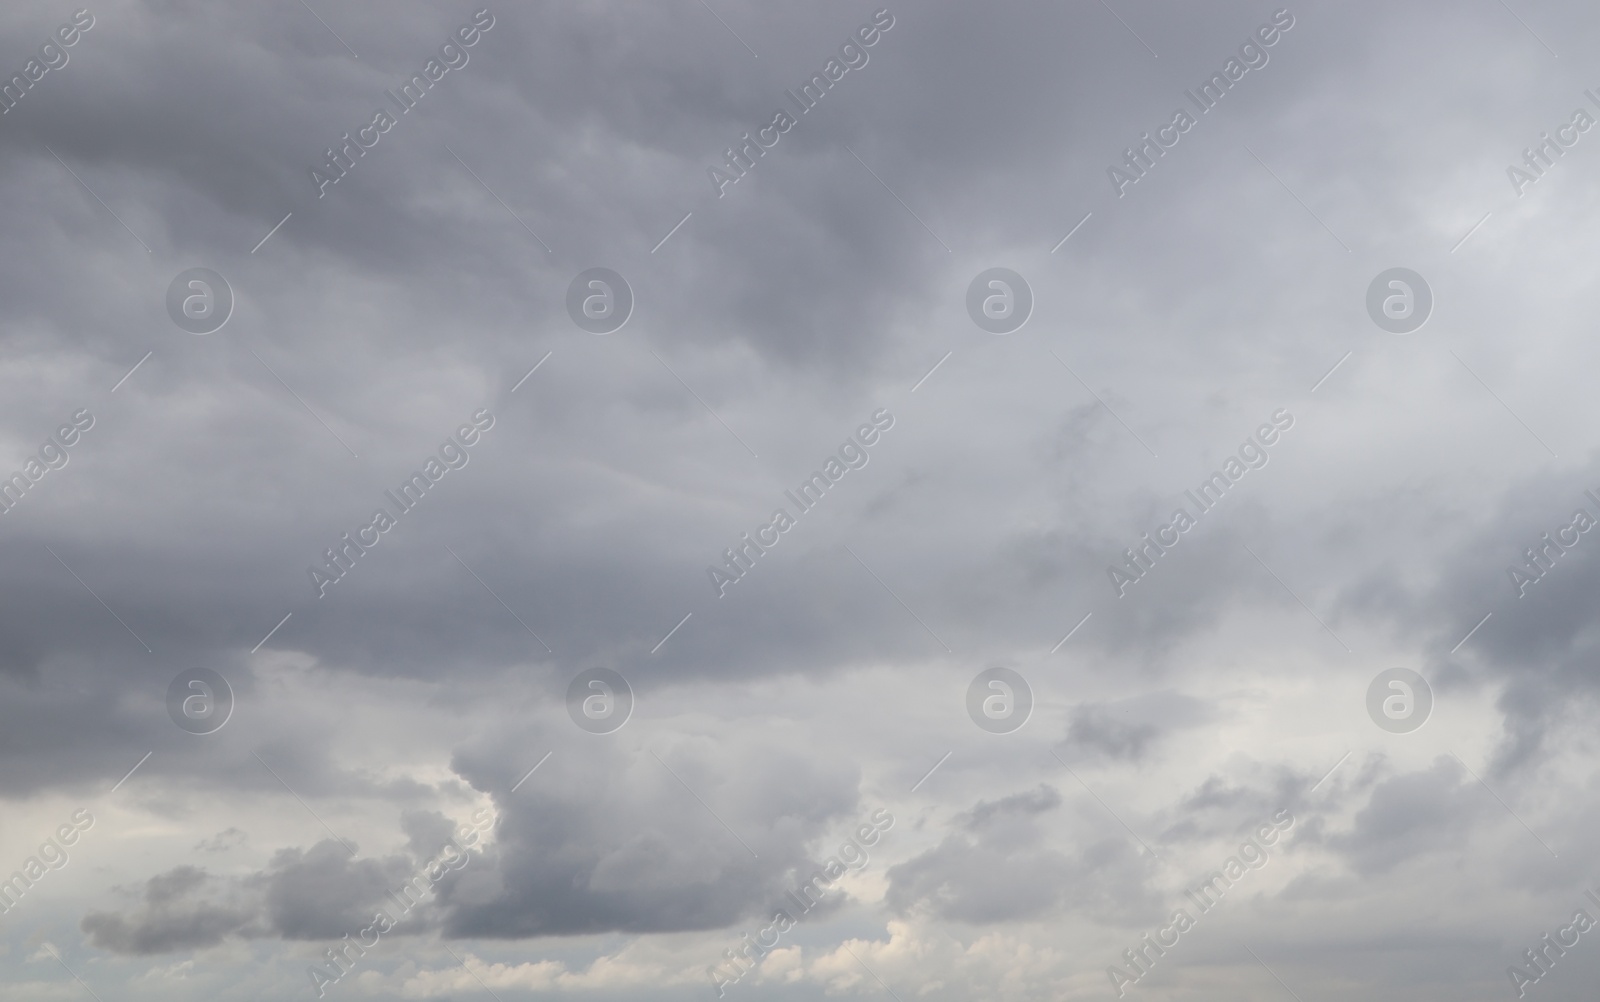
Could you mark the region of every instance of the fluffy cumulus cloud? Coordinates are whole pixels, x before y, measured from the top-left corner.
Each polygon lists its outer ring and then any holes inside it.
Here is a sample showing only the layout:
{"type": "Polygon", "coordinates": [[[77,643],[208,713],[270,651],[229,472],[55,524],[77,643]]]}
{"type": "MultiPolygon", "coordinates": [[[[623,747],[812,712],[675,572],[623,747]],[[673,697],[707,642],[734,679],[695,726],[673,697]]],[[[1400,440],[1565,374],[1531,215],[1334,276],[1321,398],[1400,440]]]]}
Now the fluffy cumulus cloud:
{"type": "Polygon", "coordinates": [[[1579,998],[1600,973],[1595,742],[1600,443],[1589,415],[1599,83],[1600,14],[1581,3],[1214,5],[1183,11],[1152,4],[463,4],[329,0],[270,5],[110,0],[0,9],[0,566],[0,998],[158,1000],[777,997],[1275,999],[1579,998]]]}

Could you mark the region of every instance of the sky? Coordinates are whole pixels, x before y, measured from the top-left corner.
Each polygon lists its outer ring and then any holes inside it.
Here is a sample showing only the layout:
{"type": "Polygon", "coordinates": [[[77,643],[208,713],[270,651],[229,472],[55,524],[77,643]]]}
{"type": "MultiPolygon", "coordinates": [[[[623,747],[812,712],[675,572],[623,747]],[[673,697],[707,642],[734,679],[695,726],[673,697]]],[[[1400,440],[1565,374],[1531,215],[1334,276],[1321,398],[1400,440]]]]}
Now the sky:
{"type": "Polygon", "coordinates": [[[0,11],[0,823],[0,997],[21,1002],[555,999],[1284,1000],[1580,999],[1600,975],[1599,629],[1600,426],[1591,417],[1600,130],[1600,11],[1581,3],[954,3],[454,3],[97,0],[0,11]]]}

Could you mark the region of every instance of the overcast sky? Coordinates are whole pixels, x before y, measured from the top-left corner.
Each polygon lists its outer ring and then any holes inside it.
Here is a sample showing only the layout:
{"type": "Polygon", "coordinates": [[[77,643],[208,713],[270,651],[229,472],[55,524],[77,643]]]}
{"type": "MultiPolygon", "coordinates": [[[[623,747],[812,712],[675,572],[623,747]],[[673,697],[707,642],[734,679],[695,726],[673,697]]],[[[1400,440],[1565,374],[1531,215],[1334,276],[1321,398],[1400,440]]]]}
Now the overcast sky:
{"type": "Polygon", "coordinates": [[[0,997],[18,1002],[477,999],[1248,1000],[1589,998],[1600,973],[1600,762],[1591,720],[1600,708],[1600,425],[1594,418],[1600,11],[1584,3],[997,3],[512,2],[97,0],[87,9],[52,1],[0,10],[0,857],[0,997]]]}

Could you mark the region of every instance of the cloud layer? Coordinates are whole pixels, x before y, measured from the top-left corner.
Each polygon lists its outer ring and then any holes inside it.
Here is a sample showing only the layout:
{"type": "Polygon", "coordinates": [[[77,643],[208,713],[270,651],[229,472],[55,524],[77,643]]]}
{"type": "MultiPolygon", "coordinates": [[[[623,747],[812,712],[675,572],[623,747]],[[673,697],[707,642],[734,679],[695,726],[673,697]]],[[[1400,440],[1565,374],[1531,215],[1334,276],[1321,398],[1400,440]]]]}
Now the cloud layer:
{"type": "Polygon", "coordinates": [[[1265,864],[1125,989],[1152,999],[1494,998],[1519,964],[1542,999],[1577,998],[1597,973],[1586,942],[1533,969],[1526,951],[1588,909],[1594,822],[1598,550],[1575,512],[1600,520],[1600,444],[1583,408],[1595,366],[1590,113],[1600,18],[1583,4],[1212,6],[1184,12],[1126,3],[875,6],[597,3],[500,8],[359,0],[234,8],[185,0],[111,0],[104,6],[0,10],[0,160],[5,166],[0,345],[0,881],[0,988],[6,999],[238,1000],[338,992],[370,998],[703,998],[720,964],[751,997],[1104,998],[1148,934],[1275,811],[1296,819],[1265,864]],[[751,945],[792,891],[878,807],[897,824],[779,944],[751,945]],[[1372,314],[1393,267],[1419,274],[1432,294],[1425,324],[1395,335],[1372,314]],[[1031,304],[1022,325],[995,335],[971,312],[993,295],[1031,304]],[[1371,686],[1396,666],[1425,679],[1426,724],[1396,725],[1419,694],[1371,686]],[[50,869],[60,823],[86,807],[97,823],[50,869]],[[1027,696],[972,683],[993,667],[1020,673],[1027,696]],[[380,933],[366,932],[406,885],[418,899],[380,933]],[[621,674],[627,693],[572,684],[596,666],[621,674]],[[221,674],[227,694],[173,683],[196,667],[221,674]],[[997,267],[1021,277],[1028,295],[973,282],[997,267]]]}

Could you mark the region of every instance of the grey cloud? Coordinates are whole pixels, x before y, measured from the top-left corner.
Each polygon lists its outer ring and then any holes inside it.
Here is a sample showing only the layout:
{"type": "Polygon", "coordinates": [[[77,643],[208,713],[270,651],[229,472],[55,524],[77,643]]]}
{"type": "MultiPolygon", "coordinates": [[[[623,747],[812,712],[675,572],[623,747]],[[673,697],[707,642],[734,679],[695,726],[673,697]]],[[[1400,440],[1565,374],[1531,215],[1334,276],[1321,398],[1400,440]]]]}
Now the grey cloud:
{"type": "MultiPolygon", "coordinates": [[[[700,739],[661,754],[665,767],[646,750],[579,759],[497,802],[501,815],[485,864],[442,893],[448,936],[512,938],[616,931],[635,932],[716,928],[762,912],[817,863],[808,849],[834,823],[855,822],[860,813],[854,769],[830,756],[821,760],[776,747],[746,748],[733,774],[712,755],[710,743],[700,739]],[[714,816],[695,797],[711,804],[714,816]]],[[[494,788],[502,757],[485,746],[458,755],[456,768],[475,785],[494,788]]]]}
{"type": "Polygon", "coordinates": [[[217,945],[230,935],[246,930],[258,917],[256,906],[248,902],[217,900],[229,896],[216,887],[218,881],[201,868],[182,866],[150,878],[145,884],[144,907],[136,913],[90,912],[81,920],[81,929],[95,947],[118,954],[144,955],[201,949],[217,945]]]}
{"type": "Polygon", "coordinates": [[[1356,813],[1354,826],[1348,834],[1329,836],[1329,845],[1343,853],[1357,873],[1367,877],[1383,874],[1420,856],[1450,851],[1463,845],[1472,822],[1486,816],[1490,808],[1496,808],[1454,759],[1441,757],[1427,771],[1395,776],[1376,785],[1366,806],[1356,813]]]}
{"type": "MultiPolygon", "coordinates": [[[[391,855],[376,859],[352,858],[348,849],[330,839],[306,849],[286,848],[275,853],[264,870],[244,876],[220,877],[188,864],[151,877],[144,886],[142,908],[128,912],[93,911],[85,915],[80,926],[94,946],[116,953],[137,955],[196,950],[218,945],[228,938],[278,938],[290,941],[336,941],[369,925],[379,909],[389,912],[398,924],[392,935],[412,935],[438,927],[435,897],[414,893],[401,900],[410,906],[404,910],[390,896],[418,874],[419,867],[438,857],[439,844],[425,855],[391,855]]],[[[443,870],[435,893],[442,894],[457,875],[443,870]]],[[[437,834],[436,824],[411,824],[437,834]]]]}
{"type": "Polygon", "coordinates": [[[889,869],[886,903],[899,914],[929,913],[943,919],[978,924],[1036,919],[1053,914],[1067,902],[1101,918],[1135,919],[1151,912],[1158,902],[1142,886],[1143,866],[1136,852],[1119,840],[1098,841],[1082,846],[1076,856],[1051,847],[1039,821],[1062,806],[1059,792],[1043,785],[1036,790],[1009,795],[994,801],[980,801],[956,819],[961,831],[953,831],[932,848],[889,869]]]}
{"type": "Polygon", "coordinates": [[[1073,709],[1066,739],[1068,749],[1087,755],[1098,755],[1114,760],[1138,761],[1144,758],[1154,742],[1179,730],[1197,727],[1211,719],[1211,708],[1203,701],[1177,692],[1160,692],[1117,702],[1100,704],[1081,704],[1073,709]]]}

